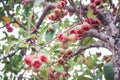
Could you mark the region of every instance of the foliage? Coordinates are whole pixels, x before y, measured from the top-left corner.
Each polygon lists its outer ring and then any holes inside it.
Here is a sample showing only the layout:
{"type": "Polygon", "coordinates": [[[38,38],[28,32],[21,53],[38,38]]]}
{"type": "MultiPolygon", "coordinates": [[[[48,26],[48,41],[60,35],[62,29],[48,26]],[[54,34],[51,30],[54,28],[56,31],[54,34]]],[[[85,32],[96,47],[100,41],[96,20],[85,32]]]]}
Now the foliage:
{"type": "Polygon", "coordinates": [[[0,60],[2,65],[3,63],[3,68],[1,68],[1,76],[0,74],[1,79],[8,80],[8,79],[17,80],[15,79],[21,80],[29,78],[30,80],[34,79],[51,80],[55,79],[56,80],[67,80],[72,77],[75,80],[103,80],[104,77],[107,80],[113,80],[114,76],[113,71],[112,57],[109,55],[103,56],[101,53],[97,52],[93,54],[89,52],[89,54],[85,55],[87,49],[94,47],[98,48],[101,47],[106,47],[100,44],[108,42],[106,36],[107,32],[105,30],[106,26],[99,15],[100,9],[107,11],[107,10],[111,11],[111,14],[116,15],[120,14],[120,9],[120,0],[114,4],[112,0],[87,0],[88,4],[83,3],[84,0],[0,0],[0,14],[0,28],[0,33],[4,36],[0,38],[0,60]],[[29,64],[28,62],[31,57],[26,57],[26,55],[31,55],[35,58],[39,58],[42,62],[38,63],[40,67],[34,68],[37,66],[32,62],[29,64]],[[79,66],[80,69],[75,69],[76,66],[79,66]],[[28,77],[25,73],[29,73],[28,77]],[[91,4],[95,4],[95,8],[93,5],[91,4]],[[105,35],[101,34],[105,32],[105,35]]]}

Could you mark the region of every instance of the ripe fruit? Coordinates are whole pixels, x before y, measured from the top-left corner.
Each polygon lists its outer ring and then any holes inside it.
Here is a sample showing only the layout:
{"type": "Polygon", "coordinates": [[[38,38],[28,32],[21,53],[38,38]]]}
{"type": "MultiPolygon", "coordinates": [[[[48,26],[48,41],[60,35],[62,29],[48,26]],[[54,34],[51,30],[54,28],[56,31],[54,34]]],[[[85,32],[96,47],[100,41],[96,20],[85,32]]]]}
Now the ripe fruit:
{"type": "Polygon", "coordinates": [[[91,25],[89,23],[85,22],[82,22],[84,23],[80,26],[82,27],[84,31],[87,31],[91,29],[91,25]]]}
{"type": "Polygon", "coordinates": [[[87,63],[86,62],[86,59],[82,59],[81,62],[83,64],[87,63]]]}
{"type": "Polygon", "coordinates": [[[47,56],[43,54],[40,56],[40,60],[44,62],[48,61],[47,60],[47,56]]]}
{"type": "Polygon", "coordinates": [[[60,74],[59,72],[54,72],[54,77],[57,78],[61,75],[60,74]]]}
{"type": "Polygon", "coordinates": [[[64,54],[65,53],[65,49],[61,48],[60,48],[59,52],[61,53],[59,54],[64,54]]]}
{"type": "Polygon", "coordinates": [[[10,23],[6,23],[5,26],[7,29],[10,25],[10,23]]]}
{"type": "Polygon", "coordinates": [[[37,38],[31,38],[31,42],[34,43],[36,42],[37,38]]]}
{"type": "Polygon", "coordinates": [[[63,16],[67,15],[68,11],[69,10],[62,9],[62,10],[61,12],[63,16]]]}
{"type": "Polygon", "coordinates": [[[40,72],[39,71],[39,68],[33,67],[32,66],[32,71],[36,73],[40,72]]]}
{"type": "Polygon", "coordinates": [[[61,9],[65,6],[65,2],[64,1],[60,1],[56,4],[57,8],[61,9]]]}
{"type": "Polygon", "coordinates": [[[98,9],[100,9],[104,8],[103,4],[102,6],[101,4],[98,9]]]}
{"type": "Polygon", "coordinates": [[[61,11],[59,8],[55,8],[54,11],[55,16],[56,15],[60,15],[61,11]]]}
{"type": "Polygon", "coordinates": [[[34,19],[35,15],[33,13],[31,19],[34,19]]]}
{"type": "Polygon", "coordinates": [[[54,30],[52,25],[49,25],[48,27],[48,31],[50,32],[54,32],[52,31],[54,30]]]}
{"type": "Polygon", "coordinates": [[[56,15],[53,13],[51,13],[48,17],[49,19],[55,21],[56,19],[56,15]]]}
{"type": "Polygon", "coordinates": [[[91,9],[95,9],[96,8],[96,4],[94,3],[90,3],[89,8],[91,9]]]}
{"type": "Polygon", "coordinates": [[[91,3],[95,2],[93,1],[95,0],[90,0],[91,3]]]}
{"type": "Polygon", "coordinates": [[[94,19],[94,24],[98,24],[99,25],[100,24],[100,20],[98,19],[94,19]]]}
{"type": "Polygon", "coordinates": [[[59,62],[58,63],[62,65],[66,62],[65,61],[61,59],[57,61],[59,62]]]}
{"type": "Polygon", "coordinates": [[[99,14],[98,13],[98,10],[93,10],[92,14],[95,15],[99,14]]]}
{"type": "Polygon", "coordinates": [[[24,59],[25,64],[29,65],[30,66],[32,61],[34,58],[34,56],[32,55],[26,55],[24,59]]]}
{"type": "Polygon", "coordinates": [[[78,38],[77,34],[72,34],[68,36],[68,40],[74,42],[75,42],[79,39],[78,38]]]}
{"type": "Polygon", "coordinates": [[[77,29],[77,34],[81,36],[84,32],[83,27],[82,29],[81,24],[77,29]]]}
{"type": "Polygon", "coordinates": [[[7,32],[13,32],[13,28],[9,26],[8,28],[7,26],[7,32]]]}
{"type": "Polygon", "coordinates": [[[38,68],[42,65],[42,61],[38,58],[34,58],[31,63],[32,67],[38,68]]]}
{"type": "Polygon", "coordinates": [[[66,55],[70,56],[72,54],[72,50],[71,49],[67,49],[65,52],[66,55]]]}
{"type": "Polygon", "coordinates": [[[78,31],[74,28],[72,28],[71,30],[70,28],[69,34],[76,34],[77,32],[78,31]]]}
{"type": "Polygon", "coordinates": [[[94,2],[97,6],[101,4],[101,0],[95,0],[94,2]]]}
{"type": "Polygon", "coordinates": [[[59,42],[59,44],[60,48],[67,49],[68,47],[68,41],[64,41],[66,42],[59,42]]]}
{"type": "Polygon", "coordinates": [[[62,1],[66,2],[64,3],[67,4],[67,0],[60,0],[62,1]]]}
{"type": "Polygon", "coordinates": [[[57,37],[60,42],[64,42],[67,41],[68,38],[66,34],[64,33],[59,33],[57,37]]]}
{"type": "Polygon", "coordinates": [[[63,72],[62,75],[62,77],[65,77],[69,75],[69,73],[67,72],[63,72]]]}

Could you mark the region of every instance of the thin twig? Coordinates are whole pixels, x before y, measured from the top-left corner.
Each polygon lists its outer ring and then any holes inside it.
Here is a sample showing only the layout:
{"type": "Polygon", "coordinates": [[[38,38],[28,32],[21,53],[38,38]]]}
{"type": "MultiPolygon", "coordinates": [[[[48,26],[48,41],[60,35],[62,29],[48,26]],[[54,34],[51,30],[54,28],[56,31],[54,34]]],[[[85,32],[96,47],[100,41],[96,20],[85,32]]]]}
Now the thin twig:
{"type": "Polygon", "coordinates": [[[1,1],[2,3],[4,8],[5,8],[6,11],[8,15],[12,17],[13,18],[15,23],[16,23],[22,28],[25,30],[28,30],[25,26],[17,21],[10,13],[8,9],[7,7],[6,9],[6,6],[2,0],[1,1]]]}
{"type": "Polygon", "coordinates": [[[15,52],[10,53],[7,55],[0,57],[0,61],[6,59],[6,58],[10,58],[10,57],[14,56],[17,51],[13,51],[15,52]]]}
{"type": "Polygon", "coordinates": [[[81,19],[79,10],[75,7],[75,2],[74,4],[73,0],[68,0],[71,5],[75,11],[75,12],[77,15],[79,20],[82,22],[82,19],[81,19]]]}
{"type": "MultiPolygon", "coordinates": [[[[42,24],[43,21],[45,17],[49,12],[50,10],[56,7],[55,4],[51,4],[51,2],[43,11],[43,12],[38,21],[35,27],[36,27],[36,31],[35,29],[32,33],[36,33],[37,31],[37,29],[39,29],[41,24],[42,24]]],[[[66,6],[65,9],[66,9],[70,12],[74,12],[74,10],[75,9],[71,8],[71,6],[66,6]]]]}

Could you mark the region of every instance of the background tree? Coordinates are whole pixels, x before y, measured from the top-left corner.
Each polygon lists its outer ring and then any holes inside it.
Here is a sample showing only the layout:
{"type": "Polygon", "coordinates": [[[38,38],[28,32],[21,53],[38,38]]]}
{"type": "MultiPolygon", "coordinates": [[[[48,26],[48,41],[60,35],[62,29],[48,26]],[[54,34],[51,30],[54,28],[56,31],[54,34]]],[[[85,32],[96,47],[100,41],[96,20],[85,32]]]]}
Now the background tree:
{"type": "Polygon", "coordinates": [[[0,21],[1,25],[0,29],[4,31],[2,33],[5,37],[1,37],[0,60],[4,66],[1,70],[2,74],[1,75],[1,79],[7,80],[11,79],[16,80],[30,79],[31,80],[68,80],[71,76],[75,80],[103,80],[104,78],[107,80],[120,80],[120,40],[120,1],[118,0],[86,0],[90,4],[84,3],[85,0],[4,0],[0,0],[0,21]],[[94,47],[98,48],[103,47],[107,49],[112,52],[112,55],[106,55],[101,59],[102,54],[98,52],[94,54],[89,53],[89,57],[84,54],[86,50],[94,47]],[[73,70],[74,66],[78,66],[78,64],[80,69],[74,71],[72,76],[68,73],[73,70]],[[26,76],[26,72],[30,74],[26,76]],[[17,33],[14,32],[17,30],[17,33]]]}

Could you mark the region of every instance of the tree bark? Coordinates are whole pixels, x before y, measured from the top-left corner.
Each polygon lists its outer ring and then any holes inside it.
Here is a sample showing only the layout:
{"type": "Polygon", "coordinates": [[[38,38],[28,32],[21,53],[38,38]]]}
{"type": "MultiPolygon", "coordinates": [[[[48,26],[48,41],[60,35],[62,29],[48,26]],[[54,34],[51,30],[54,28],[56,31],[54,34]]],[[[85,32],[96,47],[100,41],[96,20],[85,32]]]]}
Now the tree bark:
{"type": "Polygon", "coordinates": [[[117,46],[118,49],[114,52],[116,53],[113,53],[113,59],[114,71],[114,80],[120,80],[120,43],[118,43],[117,46]]]}
{"type": "Polygon", "coordinates": [[[104,26],[107,36],[108,35],[114,40],[109,42],[112,44],[109,44],[111,48],[111,52],[113,53],[113,64],[114,76],[114,80],[120,80],[120,20],[119,22],[120,19],[118,16],[119,19],[117,19],[117,16],[115,16],[108,11],[100,10],[99,9],[98,17],[102,23],[102,24],[106,26],[104,26]],[[118,23],[118,25],[115,24],[118,23]],[[116,21],[117,20],[119,21],[116,21]]]}

